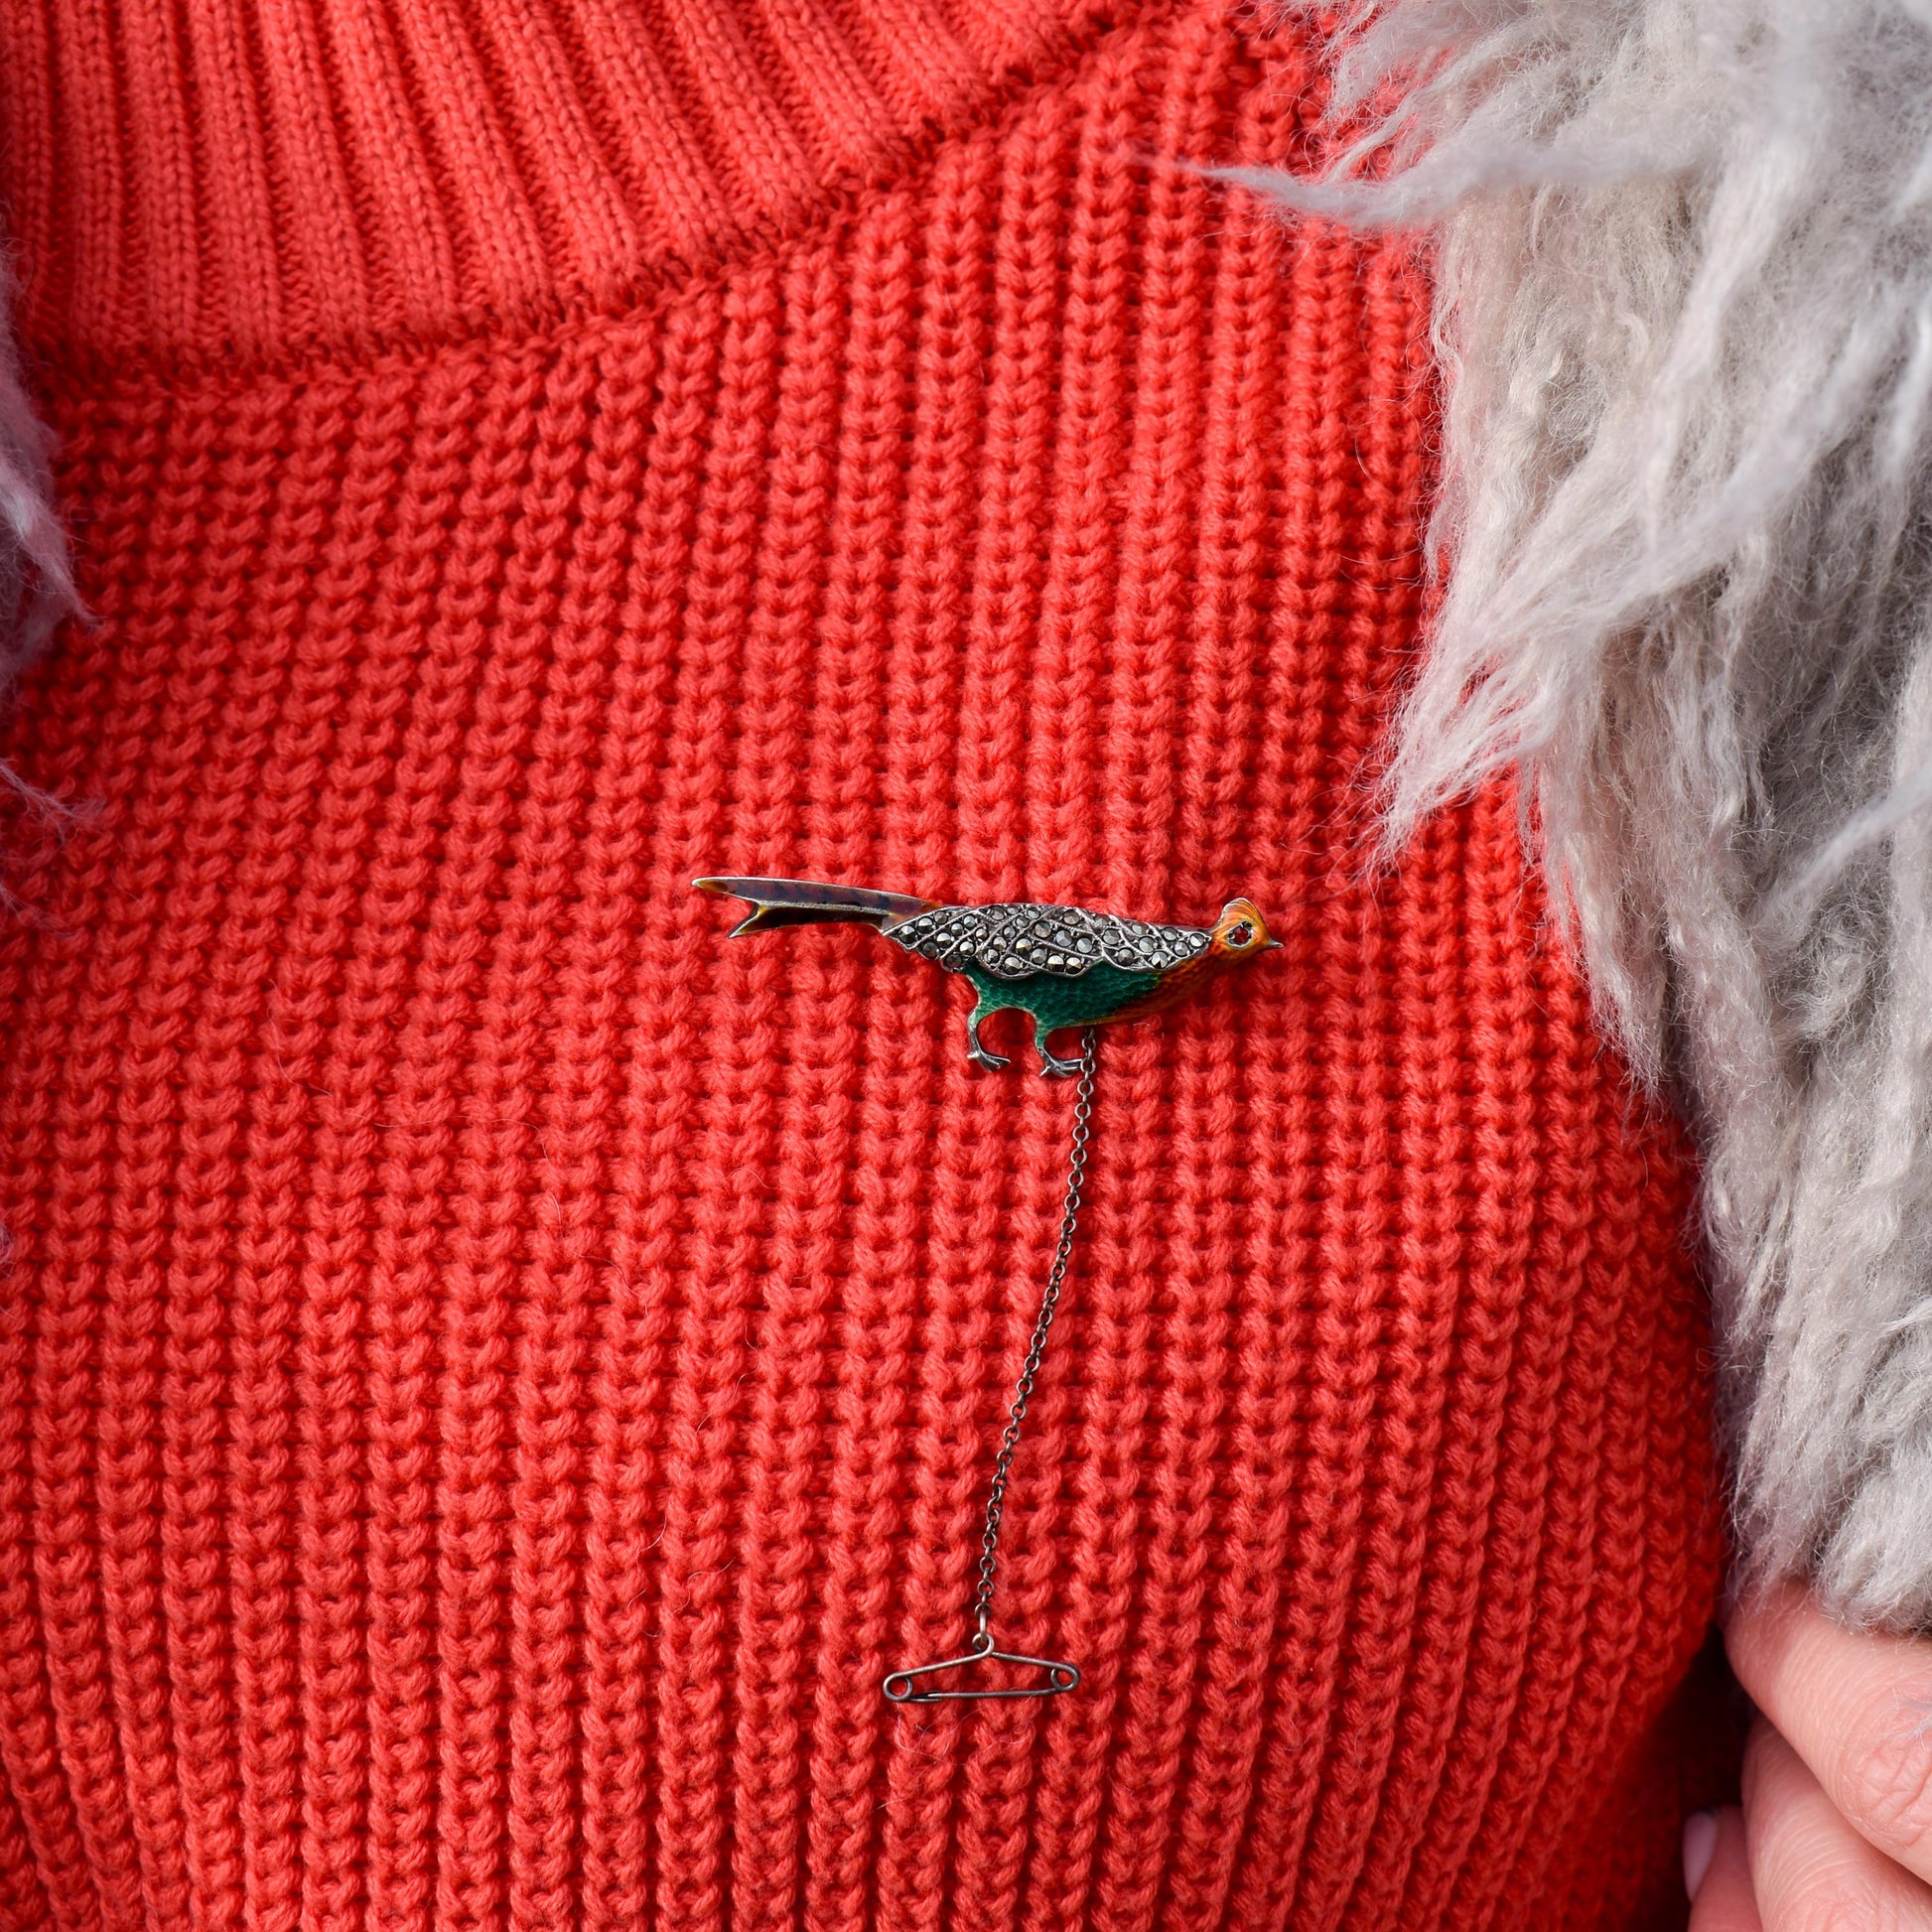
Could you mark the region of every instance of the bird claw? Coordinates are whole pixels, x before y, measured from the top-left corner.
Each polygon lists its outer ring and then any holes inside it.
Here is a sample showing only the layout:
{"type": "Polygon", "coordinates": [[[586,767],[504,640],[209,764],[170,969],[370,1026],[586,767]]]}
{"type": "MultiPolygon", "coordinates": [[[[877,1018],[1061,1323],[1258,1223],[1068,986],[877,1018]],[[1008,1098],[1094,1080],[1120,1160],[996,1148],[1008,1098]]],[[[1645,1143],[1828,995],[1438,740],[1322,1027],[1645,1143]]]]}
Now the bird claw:
{"type": "Polygon", "coordinates": [[[1080,1059],[1062,1059],[1052,1054],[1048,1048],[1043,1035],[1036,1035],[1035,1043],[1040,1065],[1039,1069],[1043,1078],[1070,1078],[1078,1075],[1084,1070],[1080,1059]]]}
{"type": "Polygon", "coordinates": [[[1010,1058],[993,1053],[983,1045],[979,1033],[979,1019],[976,1015],[968,1024],[969,1056],[973,1062],[987,1070],[997,1071],[1011,1066],[1010,1058]]]}

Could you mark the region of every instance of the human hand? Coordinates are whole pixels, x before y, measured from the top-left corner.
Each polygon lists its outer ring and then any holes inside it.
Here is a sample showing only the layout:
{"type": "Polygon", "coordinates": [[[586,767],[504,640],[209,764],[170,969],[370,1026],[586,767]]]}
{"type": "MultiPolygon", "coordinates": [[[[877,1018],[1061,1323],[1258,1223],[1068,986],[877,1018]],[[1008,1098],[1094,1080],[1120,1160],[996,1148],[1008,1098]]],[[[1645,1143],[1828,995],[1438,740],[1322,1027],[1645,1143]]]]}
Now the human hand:
{"type": "Polygon", "coordinates": [[[1847,1632],[1826,1620],[1795,1587],[1771,1594],[1734,1614],[1725,1634],[1732,1669],[1759,1711],[1745,1750],[1742,1808],[1696,1815],[1685,1827],[1685,1878],[1694,1899],[1691,1932],[1932,1932],[1932,1642],[1847,1632]]]}

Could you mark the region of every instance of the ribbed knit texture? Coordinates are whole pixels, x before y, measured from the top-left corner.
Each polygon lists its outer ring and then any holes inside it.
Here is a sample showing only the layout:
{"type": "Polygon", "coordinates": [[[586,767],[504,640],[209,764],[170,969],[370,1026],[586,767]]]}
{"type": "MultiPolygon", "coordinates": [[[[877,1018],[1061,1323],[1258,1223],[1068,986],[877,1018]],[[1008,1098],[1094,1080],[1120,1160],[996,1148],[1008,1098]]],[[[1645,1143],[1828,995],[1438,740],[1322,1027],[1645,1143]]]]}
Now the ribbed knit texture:
{"type": "Polygon", "coordinates": [[[94,626],[30,680],[6,751],[36,782],[99,806],[65,838],[15,825],[7,886],[33,913],[0,934],[0,1214],[17,1247],[0,1299],[0,1926],[1082,1932],[1669,1925],[1686,1757],[1671,1701],[1707,1626],[1720,1562],[1683,1161],[1591,1037],[1580,988],[1543,947],[1506,797],[1444,817],[1374,891],[1360,873],[1360,775],[1415,635],[1428,426],[1422,290],[1402,250],[1300,229],[1153,155],[1281,161],[1311,140],[1314,89],[1301,42],[1211,3],[1093,19],[1015,0],[226,7],[22,5],[0,15],[7,198],[94,626]],[[690,877],[717,869],[814,875],[963,899],[1028,895],[1193,922],[1247,891],[1287,945],[1194,1005],[1105,1038],[1088,1222],[1012,1492],[1002,1632],[1087,1672],[1054,1704],[896,1713],[880,1676],[960,1642],[987,1461],[1052,1240],[1068,1090],[964,1064],[959,985],[850,929],[733,942],[690,877]]]}

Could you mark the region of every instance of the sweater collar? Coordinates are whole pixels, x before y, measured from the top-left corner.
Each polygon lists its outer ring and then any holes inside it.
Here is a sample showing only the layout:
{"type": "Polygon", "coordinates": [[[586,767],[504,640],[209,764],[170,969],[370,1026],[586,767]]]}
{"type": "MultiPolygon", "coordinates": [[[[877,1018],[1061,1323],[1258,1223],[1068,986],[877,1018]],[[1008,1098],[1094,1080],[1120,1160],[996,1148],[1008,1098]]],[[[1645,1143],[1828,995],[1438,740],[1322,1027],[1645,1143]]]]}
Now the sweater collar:
{"type": "Polygon", "coordinates": [[[1085,0],[664,0],[645,9],[622,0],[418,0],[391,8],[354,0],[253,10],[137,0],[103,10],[84,0],[27,0],[0,13],[0,93],[8,107],[1,181],[21,282],[21,332],[34,352],[56,362],[160,358],[274,360],[310,346],[444,337],[576,308],[622,305],[651,283],[809,221],[836,195],[890,178],[936,138],[995,112],[1005,94],[1075,56],[1110,23],[1085,0]]]}

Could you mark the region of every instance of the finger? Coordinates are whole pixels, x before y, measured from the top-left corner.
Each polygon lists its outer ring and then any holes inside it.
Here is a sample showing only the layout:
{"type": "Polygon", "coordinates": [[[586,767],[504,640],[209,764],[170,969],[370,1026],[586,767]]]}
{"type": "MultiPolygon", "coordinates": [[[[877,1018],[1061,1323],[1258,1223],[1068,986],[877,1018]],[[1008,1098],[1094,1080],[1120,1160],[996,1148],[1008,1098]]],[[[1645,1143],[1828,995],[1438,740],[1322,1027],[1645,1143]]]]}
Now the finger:
{"type": "Polygon", "coordinates": [[[1932,1890],[1886,1858],[1845,1820],[1803,1758],[1761,1718],[1747,1743],[1744,1770],[1744,1805],[1751,1889],[1764,1932],[1932,1932],[1932,1890]]]}
{"type": "Polygon", "coordinates": [[[1905,1638],[1848,1632],[1829,1621],[1794,1588],[1768,1594],[1737,1611],[1725,1630],[1733,1671],[1758,1708],[1811,1768],[1836,1806],[1867,1840],[1921,1877],[1932,1879],[1932,1644],[1905,1638]]]}
{"type": "Polygon", "coordinates": [[[1729,1806],[1721,1812],[1695,1814],[1685,1831],[1686,1878],[1693,1902],[1688,1932],[1764,1932],[1755,1902],[1749,1870],[1743,1811],[1729,1806]],[[1694,1853],[1702,1856],[1693,1870],[1694,1853]]]}

